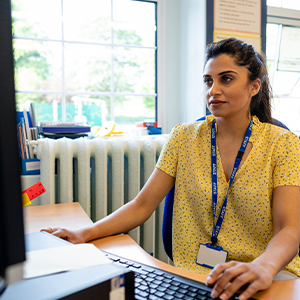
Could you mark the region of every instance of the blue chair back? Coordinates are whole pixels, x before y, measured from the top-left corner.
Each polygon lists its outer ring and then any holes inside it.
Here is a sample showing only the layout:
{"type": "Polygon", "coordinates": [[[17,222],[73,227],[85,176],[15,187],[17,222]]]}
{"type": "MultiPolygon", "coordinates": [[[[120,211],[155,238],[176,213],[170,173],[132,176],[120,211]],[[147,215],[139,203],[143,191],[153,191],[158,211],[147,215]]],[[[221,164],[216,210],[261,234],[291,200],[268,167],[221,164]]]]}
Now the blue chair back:
{"type": "MultiPolygon", "coordinates": [[[[174,200],[175,184],[168,193],[165,198],[162,227],[162,237],[165,251],[168,256],[171,260],[173,260],[172,249],[172,228],[173,208],[174,200]]],[[[287,126],[286,126],[281,122],[275,119],[273,119],[273,124],[286,129],[289,130],[287,126]]],[[[206,116],[197,119],[197,121],[202,121],[206,119],[206,116]]]]}

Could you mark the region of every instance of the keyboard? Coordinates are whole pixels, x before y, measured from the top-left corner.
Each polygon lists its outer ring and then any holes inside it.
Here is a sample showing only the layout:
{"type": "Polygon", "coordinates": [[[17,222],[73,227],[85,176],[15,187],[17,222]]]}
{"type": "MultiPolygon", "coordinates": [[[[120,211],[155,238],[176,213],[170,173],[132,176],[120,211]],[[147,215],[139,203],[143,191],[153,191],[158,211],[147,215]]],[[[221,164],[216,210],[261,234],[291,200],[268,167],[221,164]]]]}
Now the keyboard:
{"type": "MultiPolygon", "coordinates": [[[[178,275],[153,267],[140,263],[103,251],[109,259],[110,259],[116,264],[123,267],[128,268],[134,272],[135,276],[135,299],[140,300],[155,300],[159,299],[170,300],[210,300],[215,299],[210,296],[212,288],[208,287],[203,283],[178,275]]],[[[233,300],[238,299],[238,294],[236,294],[229,299],[233,300]]],[[[255,298],[249,298],[253,300],[255,298]]]]}

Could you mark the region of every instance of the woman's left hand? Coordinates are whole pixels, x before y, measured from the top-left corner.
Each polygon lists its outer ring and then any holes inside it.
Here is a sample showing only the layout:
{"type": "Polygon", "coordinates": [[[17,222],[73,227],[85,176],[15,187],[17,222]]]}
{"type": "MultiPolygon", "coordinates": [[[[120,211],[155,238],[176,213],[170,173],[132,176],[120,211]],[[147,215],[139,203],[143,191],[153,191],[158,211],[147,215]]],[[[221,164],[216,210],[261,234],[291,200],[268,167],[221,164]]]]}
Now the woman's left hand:
{"type": "Polygon", "coordinates": [[[274,275],[275,276],[273,268],[260,262],[243,263],[234,261],[231,262],[220,264],[215,267],[210,273],[207,278],[206,284],[209,286],[214,286],[211,295],[214,299],[218,297],[223,300],[229,299],[235,293],[242,287],[246,284],[249,284],[244,291],[239,295],[239,300],[244,300],[248,299],[259,290],[267,289],[271,286],[274,275]]]}

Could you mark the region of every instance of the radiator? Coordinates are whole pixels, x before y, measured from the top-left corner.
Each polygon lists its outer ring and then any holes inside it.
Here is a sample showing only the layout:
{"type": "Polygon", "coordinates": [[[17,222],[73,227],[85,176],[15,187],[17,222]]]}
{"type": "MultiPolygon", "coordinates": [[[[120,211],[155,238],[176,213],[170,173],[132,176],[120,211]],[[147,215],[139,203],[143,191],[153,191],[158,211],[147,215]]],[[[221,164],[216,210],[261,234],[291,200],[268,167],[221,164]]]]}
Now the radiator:
{"type": "MultiPolygon", "coordinates": [[[[46,138],[38,141],[37,150],[37,156],[40,160],[40,179],[48,192],[40,195],[40,204],[68,203],[78,201],[90,218],[94,221],[99,220],[134,198],[138,193],[151,174],[164,144],[166,140],[166,135],[159,136],[147,136],[132,138],[121,137],[88,139],[82,138],[74,139],[63,138],[55,140],[46,138]]],[[[130,236],[142,247],[147,251],[152,252],[155,257],[163,261],[168,262],[163,246],[161,229],[164,200],[151,217],[144,224],[129,232],[130,236]]]]}

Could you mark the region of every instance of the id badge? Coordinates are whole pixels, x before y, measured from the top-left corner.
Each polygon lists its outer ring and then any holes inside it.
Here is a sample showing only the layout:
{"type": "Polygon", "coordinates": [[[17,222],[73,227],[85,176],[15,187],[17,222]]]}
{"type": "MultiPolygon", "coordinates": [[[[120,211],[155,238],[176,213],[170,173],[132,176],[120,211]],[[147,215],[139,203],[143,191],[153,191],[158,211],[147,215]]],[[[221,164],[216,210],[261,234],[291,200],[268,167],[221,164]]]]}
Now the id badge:
{"type": "Polygon", "coordinates": [[[223,248],[217,245],[213,246],[211,243],[203,244],[200,243],[198,254],[196,261],[197,264],[207,267],[212,268],[214,268],[217,264],[226,262],[226,260],[228,253],[227,251],[223,250],[223,248]]]}

